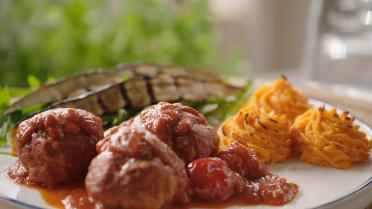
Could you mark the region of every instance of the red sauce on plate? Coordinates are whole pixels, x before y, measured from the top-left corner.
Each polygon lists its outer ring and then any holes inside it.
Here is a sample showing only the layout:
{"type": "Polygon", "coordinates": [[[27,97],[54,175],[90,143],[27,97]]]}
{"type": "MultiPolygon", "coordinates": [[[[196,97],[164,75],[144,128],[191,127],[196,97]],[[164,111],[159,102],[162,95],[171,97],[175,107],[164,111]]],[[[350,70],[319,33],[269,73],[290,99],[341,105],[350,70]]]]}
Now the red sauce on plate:
{"type": "Polygon", "coordinates": [[[90,201],[87,193],[84,186],[84,182],[77,182],[58,188],[45,188],[38,186],[30,186],[33,188],[37,189],[46,203],[54,207],[59,208],[65,208],[88,209],[94,209],[94,202],[90,201]]]}
{"type": "MultiPolygon", "coordinates": [[[[181,204],[177,203],[165,206],[163,209],[178,209],[201,208],[223,208],[231,206],[241,206],[262,204],[275,205],[283,205],[291,201],[296,195],[298,191],[298,185],[287,183],[285,179],[274,175],[268,174],[268,175],[255,182],[251,182],[249,187],[247,187],[246,192],[242,195],[235,197],[233,197],[223,201],[204,201],[194,200],[188,203],[181,204]]],[[[46,203],[56,208],[94,209],[108,209],[94,203],[87,193],[84,186],[84,180],[64,185],[57,188],[47,188],[40,186],[25,184],[29,187],[38,191],[46,203]]]]}

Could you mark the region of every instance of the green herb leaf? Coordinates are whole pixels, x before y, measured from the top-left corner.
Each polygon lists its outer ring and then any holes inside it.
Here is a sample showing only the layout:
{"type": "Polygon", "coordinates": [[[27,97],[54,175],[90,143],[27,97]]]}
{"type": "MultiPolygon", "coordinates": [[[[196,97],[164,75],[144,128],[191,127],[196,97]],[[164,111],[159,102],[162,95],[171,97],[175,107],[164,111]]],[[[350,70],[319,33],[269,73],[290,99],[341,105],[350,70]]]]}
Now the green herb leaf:
{"type": "Polygon", "coordinates": [[[47,79],[46,83],[53,83],[57,80],[56,79],[55,77],[48,76],[50,77],[47,77],[47,79]]]}
{"type": "Polygon", "coordinates": [[[251,94],[252,81],[250,79],[243,87],[244,91],[233,96],[226,97],[214,99],[215,100],[210,100],[192,105],[196,109],[205,115],[211,125],[218,126],[224,120],[228,117],[234,115],[239,109],[249,98],[251,94]]]}
{"type": "Polygon", "coordinates": [[[0,104],[1,106],[5,106],[9,105],[10,95],[9,88],[7,87],[0,87],[0,104]]]}
{"type": "Polygon", "coordinates": [[[40,87],[41,83],[39,79],[33,75],[29,75],[27,78],[28,83],[31,88],[32,89],[36,89],[40,87]]]}
{"type": "Polygon", "coordinates": [[[120,75],[123,81],[125,81],[129,79],[129,75],[126,73],[121,73],[121,75],[120,75]]]}
{"type": "Polygon", "coordinates": [[[117,116],[113,119],[112,123],[113,125],[117,125],[121,123],[123,121],[128,117],[128,113],[127,111],[123,109],[119,109],[117,112],[117,116]]]}
{"type": "Polygon", "coordinates": [[[31,88],[35,88],[38,85],[40,85],[40,81],[34,76],[29,76],[30,88],[14,87],[10,87],[6,86],[4,87],[0,87],[0,147],[4,147],[7,143],[7,135],[10,128],[11,128],[24,117],[29,115],[32,112],[40,109],[42,107],[39,105],[32,106],[24,109],[23,110],[14,112],[9,115],[4,115],[4,111],[10,104],[12,99],[23,96],[31,91],[31,88]]]}
{"type": "Polygon", "coordinates": [[[0,147],[2,147],[6,145],[7,143],[7,134],[10,128],[11,128],[13,124],[10,117],[6,117],[5,119],[4,117],[2,122],[1,120],[0,135],[0,147]]]}

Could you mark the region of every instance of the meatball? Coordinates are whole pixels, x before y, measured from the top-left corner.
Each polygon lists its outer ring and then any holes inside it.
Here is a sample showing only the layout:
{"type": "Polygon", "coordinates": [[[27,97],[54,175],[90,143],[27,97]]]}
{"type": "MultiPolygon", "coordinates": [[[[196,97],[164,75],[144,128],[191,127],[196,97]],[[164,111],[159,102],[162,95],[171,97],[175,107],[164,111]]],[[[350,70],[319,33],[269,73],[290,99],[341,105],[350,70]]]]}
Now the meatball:
{"type": "Polygon", "coordinates": [[[103,152],[92,161],[91,168],[86,180],[87,191],[92,197],[105,205],[112,206],[119,206],[123,208],[160,208],[163,204],[171,202],[176,189],[176,177],[173,171],[170,167],[163,164],[159,158],[156,158],[152,160],[144,160],[132,158],[124,158],[119,154],[111,152],[103,152]]]}
{"type": "Polygon", "coordinates": [[[16,136],[17,152],[19,159],[18,167],[9,171],[10,176],[22,178],[25,182],[34,183],[47,186],[54,186],[60,183],[68,182],[85,175],[88,167],[91,161],[96,155],[96,144],[103,136],[103,130],[100,118],[96,117],[90,113],[83,110],[70,108],[60,108],[46,111],[36,115],[31,118],[20,123],[17,130],[16,136]]]}
{"type": "Polygon", "coordinates": [[[226,162],[229,168],[238,173],[243,177],[249,180],[255,180],[264,176],[268,173],[265,165],[263,161],[259,159],[254,150],[253,149],[249,149],[242,144],[238,141],[234,141],[230,146],[219,152],[217,156],[226,162]]]}
{"type": "Polygon", "coordinates": [[[120,135],[120,132],[119,134],[117,133],[121,127],[127,127],[131,126],[133,119],[133,118],[130,119],[121,123],[120,125],[116,126],[113,127],[109,129],[104,132],[104,138],[97,143],[96,147],[97,153],[100,153],[106,150],[107,150],[107,146],[109,145],[108,141],[109,142],[113,136],[114,135],[120,135]]]}
{"type": "Polygon", "coordinates": [[[215,155],[218,152],[219,138],[214,128],[208,125],[207,121],[203,115],[193,108],[177,103],[173,104],[163,102],[149,107],[143,111],[131,121],[132,125],[143,127],[150,131],[159,137],[162,141],[171,146],[181,159],[188,163],[195,159],[207,157],[215,155]]]}
{"type": "Polygon", "coordinates": [[[143,128],[126,125],[124,125],[108,130],[105,138],[96,146],[100,153],[91,163],[85,182],[86,188],[89,195],[97,201],[109,207],[138,208],[159,208],[174,201],[182,202],[186,202],[190,200],[191,190],[184,163],[172,150],[155,135],[143,128]]]}

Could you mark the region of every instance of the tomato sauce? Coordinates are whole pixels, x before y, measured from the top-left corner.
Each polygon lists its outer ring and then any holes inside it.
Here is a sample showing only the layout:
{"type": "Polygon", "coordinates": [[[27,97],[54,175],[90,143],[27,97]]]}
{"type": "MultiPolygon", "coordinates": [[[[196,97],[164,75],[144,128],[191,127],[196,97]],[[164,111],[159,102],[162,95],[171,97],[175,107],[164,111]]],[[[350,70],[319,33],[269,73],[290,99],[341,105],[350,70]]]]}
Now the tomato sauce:
{"type": "Polygon", "coordinates": [[[48,204],[56,208],[61,208],[61,209],[65,208],[88,209],[94,209],[95,205],[93,201],[89,200],[89,197],[85,189],[83,182],[77,182],[58,188],[45,188],[38,186],[30,186],[35,189],[38,190],[44,201],[48,204]]]}
{"type": "MultiPolygon", "coordinates": [[[[264,204],[273,205],[283,205],[291,201],[296,195],[298,191],[298,185],[287,183],[284,178],[269,174],[268,175],[257,181],[250,184],[242,195],[221,201],[218,200],[214,201],[206,201],[194,200],[188,203],[174,203],[163,207],[163,209],[179,209],[202,208],[224,208],[232,206],[240,206],[264,204]]],[[[80,181],[68,184],[67,184],[57,188],[46,188],[41,186],[31,185],[25,185],[38,191],[46,203],[56,208],[81,209],[109,209],[96,204],[89,196],[85,190],[84,181],[80,181]]]]}
{"type": "MultiPolygon", "coordinates": [[[[95,209],[95,204],[90,200],[88,195],[84,187],[83,183],[79,182],[59,188],[53,188],[49,189],[38,186],[29,186],[37,190],[38,190],[42,197],[45,202],[51,206],[62,209],[65,208],[88,209],[95,209]]],[[[231,198],[227,200],[221,201],[199,201],[195,200],[189,203],[178,204],[176,203],[169,205],[165,206],[164,209],[179,209],[202,208],[223,208],[236,205],[243,206],[245,205],[260,204],[260,202],[256,200],[248,198],[245,196],[241,196],[239,197],[231,198]]]]}

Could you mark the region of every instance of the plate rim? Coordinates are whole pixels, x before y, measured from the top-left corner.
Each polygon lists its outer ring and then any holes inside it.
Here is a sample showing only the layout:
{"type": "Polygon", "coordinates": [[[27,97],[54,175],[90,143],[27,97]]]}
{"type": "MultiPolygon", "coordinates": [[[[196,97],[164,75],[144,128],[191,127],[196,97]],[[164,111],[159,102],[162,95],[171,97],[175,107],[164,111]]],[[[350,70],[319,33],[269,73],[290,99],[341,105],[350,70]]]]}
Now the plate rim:
{"type": "Polygon", "coordinates": [[[15,205],[19,207],[21,207],[29,209],[44,209],[46,208],[36,206],[29,203],[12,198],[6,196],[2,194],[0,194],[0,199],[6,203],[7,204],[11,204],[15,205]]]}
{"type": "MultiPolygon", "coordinates": [[[[365,189],[371,185],[372,185],[372,176],[370,176],[367,180],[354,189],[342,196],[333,200],[311,208],[312,209],[320,209],[325,208],[334,204],[339,203],[351,198],[356,195],[359,194],[365,189]]],[[[45,208],[33,205],[27,202],[22,201],[12,198],[6,196],[0,193],[0,199],[8,204],[11,204],[25,208],[32,209],[45,209],[45,208]]],[[[311,105],[311,100],[312,100],[316,101],[335,108],[341,111],[346,111],[346,110],[323,100],[315,97],[309,97],[310,103],[311,105]]],[[[354,116],[352,113],[349,114],[359,123],[368,128],[368,129],[372,134],[372,126],[371,126],[366,122],[364,120],[354,116]]]]}

